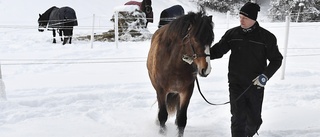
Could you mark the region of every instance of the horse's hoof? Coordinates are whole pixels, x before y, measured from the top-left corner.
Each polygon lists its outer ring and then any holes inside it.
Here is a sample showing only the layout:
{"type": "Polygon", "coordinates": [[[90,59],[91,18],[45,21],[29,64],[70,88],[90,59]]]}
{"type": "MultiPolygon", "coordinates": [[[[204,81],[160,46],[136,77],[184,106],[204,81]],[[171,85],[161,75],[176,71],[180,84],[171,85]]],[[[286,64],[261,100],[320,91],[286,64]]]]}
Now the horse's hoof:
{"type": "Polygon", "coordinates": [[[167,131],[166,127],[160,127],[159,134],[164,135],[162,136],[166,136],[167,132],[167,131]]]}
{"type": "Polygon", "coordinates": [[[69,44],[73,43],[72,42],[72,37],[70,37],[69,40],[69,44]]]}
{"type": "Polygon", "coordinates": [[[63,45],[65,45],[69,40],[69,38],[65,38],[63,41],[63,45]]]}
{"type": "Polygon", "coordinates": [[[179,127],[178,130],[178,137],[183,137],[184,133],[184,127],[179,127]]]}
{"type": "Polygon", "coordinates": [[[53,40],[54,45],[56,42],[56,40],[53,40]]]}

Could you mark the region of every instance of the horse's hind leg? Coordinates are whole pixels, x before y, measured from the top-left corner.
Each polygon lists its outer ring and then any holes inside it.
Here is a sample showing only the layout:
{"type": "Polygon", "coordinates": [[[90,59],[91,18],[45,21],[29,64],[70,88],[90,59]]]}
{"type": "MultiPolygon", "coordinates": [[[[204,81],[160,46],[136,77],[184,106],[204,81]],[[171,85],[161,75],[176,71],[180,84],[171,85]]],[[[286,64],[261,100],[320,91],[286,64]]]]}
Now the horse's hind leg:
{"type": "Polygon", "coordinates": [[[71,44],[72,39],[73,29],[68,27],[69,28],[67,28],[63,30],[64,36],[63,45],[65,45],[67,43],[71,44]]]}
{"type": "Polygon", "coordinates": [[[69,42],[69,36],[70,38],[69,34],[70,36],[69,31],[68,29],[63,29],[64,38],[63,41],[63,45],[64,45],[69,42]]]}
{"type": "Polygon", "coordinates": [[[72,42],[73,30],[73,26],[72,28],[71,26],[70,31],[69,44],[73,43],[72,42]]]}
{"type": "Polygon", "coordinates": [[[64,36],[63,45],[65,45],[69,40],[69,36],[64,36]]]}
{"type": "Polygon", "coordinates": [[[69,39],[69,44],[73,43],[72,42],[72,36],[70,36],[69,39]]]}

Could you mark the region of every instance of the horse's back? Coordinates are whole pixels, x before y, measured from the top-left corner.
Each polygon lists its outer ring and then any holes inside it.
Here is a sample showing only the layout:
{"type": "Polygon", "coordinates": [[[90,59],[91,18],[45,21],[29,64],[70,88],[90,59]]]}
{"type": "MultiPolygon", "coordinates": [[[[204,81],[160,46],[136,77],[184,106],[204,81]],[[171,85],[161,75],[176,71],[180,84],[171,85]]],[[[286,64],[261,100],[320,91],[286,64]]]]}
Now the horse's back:
{"type": "Polygon", "coordinates": [[[164,65],[161,61],[163,61],[165,60],[163,56],[161,60],[161,55],[158,54],[162,53],[159,51],[164,49],[162,48],[165,48],[165,46],[160,44],[161,42],[161,38],[163,35],[165,28],[163,27],[164,28],[159,28],[153,35],[151,41],[150,49],[148,55],[147,63],[147,67],[151,81],[155,80],[156,76],[156,74],[155,76],[156,71],[160,71],[163,69],[159,66],[164,65]]]}
{"type": "Polygon", "coordinates": [[[66,22],[69,22],[69,20],[73,23],[70,25],[77,26],[78,24],[75,10],[73,8],[67,7],[63,7],[59,9],[60,15],[65,14],[60,18],[64,18],[68,21],[66,22]]]}
{"type": "Polygon", "coordinates": [[[156,57],[154,56],[156,56],[158,48],[159,44],[158,46],[159,40],[159,28],[153,35],[151,41],[151,43],[148,55],[147,64],[147,68],[149,72],[149,74],[155,73],[154,72],[155,70],[154,69],[157,64],[156,59],[155,61],[156,57]]]}
{"type": "Polygon", "coordinates": [[[173,6],[168,8],[164,10],[164,11],[168,13],[167,15],[170,17],[174,17],[184,15],[184,10],[182,6],[180,5],[175,5],[173,6]]]}
{"type": "Polygon", "coordinates": [[[57,8],[53,10],[52,11],[49,18],[49,27],[55,28],[59,28],[61,26],[78,26],[78,24],[75,10],[69,7],[60,7],[62,8],[57,8]]]}
{"type": "Polygon", "coordinates": [[[162,27],[162,26],[167,24],[174,20],[176,18],[185,14],[183,7],[180,5],[176,5],[172,6],[168,8],[163,10],[160,15],[159,28],[162,27]]]}

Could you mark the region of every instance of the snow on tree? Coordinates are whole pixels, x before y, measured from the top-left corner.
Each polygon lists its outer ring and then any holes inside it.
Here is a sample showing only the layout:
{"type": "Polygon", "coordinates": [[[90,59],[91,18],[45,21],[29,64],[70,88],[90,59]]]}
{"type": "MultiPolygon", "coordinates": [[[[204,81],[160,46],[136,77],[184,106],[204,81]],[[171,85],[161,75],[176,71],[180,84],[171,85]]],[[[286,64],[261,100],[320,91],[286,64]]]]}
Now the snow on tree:
{"type": "Polygon", "coordinates": [[[245,3],[249,1],[247,0],[199,0],[198,3],[200,5],[213,10],[220,12],[227,13],[225,12],[230,11],[231,13],[238,14],[239,10],[239,8],[245,3]]]}
{"type": "Polygon", "coordinates": [[[283,21],[285,20],[285,16],[290,15],[291,17],[291,21],[303,22],[318,21],[320,20],[320,10],[319,12],[320,6],[320,0],[271,0],[270,5],[272,6],[269,10],[269,14],[273,21],[283,21]]]}

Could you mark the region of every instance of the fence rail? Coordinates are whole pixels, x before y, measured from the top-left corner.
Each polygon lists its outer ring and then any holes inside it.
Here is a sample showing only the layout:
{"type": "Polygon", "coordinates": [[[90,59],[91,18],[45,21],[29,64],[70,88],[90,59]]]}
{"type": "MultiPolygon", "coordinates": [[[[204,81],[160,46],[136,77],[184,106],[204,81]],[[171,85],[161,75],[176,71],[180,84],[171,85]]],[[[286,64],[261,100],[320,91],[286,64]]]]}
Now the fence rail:
{"type": "MultiPolygon", "coordinates": [[[[92,30],[93,26],[95,30],[99,30],[114,29],[114,24],[99,25],[95,25],[96,24],[92,25],[88,25],[76,26],[74,27],[78,30],[92,30]]],[[[0,28],[3,29],[23,29],[21,30],[28,29],[38,29],[38,26],[32,25],[10,25],[0,24],[0,28]]],[[[314,27],[319,25],[298,26],[295,26],[293,25],[289,27],[314,27]]],[[[109,16],[100,15],[98,16],[96,16],[95,19],[96,20],[100,18],[106,18],[109,16]]],[[[81,19],[91,20],[93,19],[92,15],[91,17],[85,17],[81,19]]],[[[176,18],[160,18],[160,20],[167,20],[174,19],[176,18]]],[[[270,28],[282,28],[285,26],[272,26],[270,28]]],[[[233,14],[227,13],[231,16],[236,16],[239,14],[233,14]]],[[[311,20],[311,22],[320,22],[320,20],[311,20]]],[[[282,23],[280,22],[274,21],[276,22],[269,22],[272,23],[282,23]]],[[[146,18],[133,18],[135,19],[144,19],[146,18]]],[[[227,21],[228,19],[228,18],[226,18],[226,22],[229,23],[231,22],[227,21]]],[[[216,29],[220,29],[222,28],[216,27],[214,28],[216,29]]],[[[117,18],[121,19],[123,18],[119,17],[117,18]]],[[[124,27],[129,27],[127,26],[121,26],[124,27]]],[[[124,18],[126,19],[130,19],[130,18],[124,18]]],[[[273,15],[268,15],[271,16],[275,16],[273,15]]],[[[290,22],[294,22],[296,21],[292,21],[290,22]]],[[[228,24],[224,24],[222,25],[226,25],[228,24]]]]}
{"type": "Polygon", "coordinates": [[[58,59],[53,58],[41,59],[34,58],[26,59],[21,59],[17,58],[13,59],[0,59],[1,64],[4,65],[16,65],[43,64],[78,64],[97,63],[115,63],[134,62],[139,62],[146,61],[146,57],[128,57],[126,58],[88,58],[84,59],[70,58],[62,58],[58,59]]]}
{"type": "MultiPolygon", "coordinates": [[[[31,60],[33,59],[25,60],[16,60],[0,59],[3,65],[13,65],[17,64],[18,65],[22,62],[25,62],[23,63],[21,64],[51,64],[49,63],[56,64],[64,64],[68,63],[72,64],[91,63],[104,63],[102,62],[109,63],[113,63],[117,61],[114,61],[106,60],[106,59],[98,61],[97,60],[93,61],[92,62],[87,60],[73,59],[67,59],[56,60],[52,59],[40,60],[31,60]],[[63,62],[52,62],[55,61],[61,61],[63,60],[63,62]],[[27,63],[24,61],[30,61],[27,63]],[[31,61],[37,61],[35,62],[30,62],[31,61]],[[20,62],[20,63],[17,63],[17,61],[20,62]],[[16,61],[15,63],[12,62],[16,61]],[[8,63],[3,63],[6,62],[8,63]]],[[[92,18],[92,26],[75,26],[75,29],[80,30],[92,30],[91,37],[91,39],[95,38],[94,37],[95,33],[94,31],[98,31],[117,28],[117,23],[104,25],[95,25],[95,21],[99,18],[107,18],[107,16],[101,15],[98,16],[94,15],[92,17],[88,17],[80,18],[81,19],[91,20],[92,18]]],[[[38,26],[26,25],[0,25],[0,29],[15,29],[19,30],[30,29],[34,29],[38,28],[38,26]]],[[[292,24],[291,23],[290,28],[308,28],[319,27],[318,23],[313,25],[314,24],[302,25],[304,26],[292,24]]],[[[229,27],[230,12],[228,12],[226,18],[227,16],[226,21],[228,24],[217,25],[220,27],[216,27],[213,29],[225,29],[229,27]]],[[[282,24],[284,25],[271,26],[268,28],[279,28],[283,29],[283,28],[287,27],[285,23],[282,24]]],[[[314,54],[310,55],[288,55],[289,57],[304,56],[320,56],[317,54],[314,54]]],[[[312,49],[310,50],[320,49],[320,48],[300,48],[303,49],[312,49]]],[[[133,62],[135,61],[129,60],[126,61],[129,62],[133,62]]],[[[115,31],[113,32],[108,32],[111,33],[118,33],[115,31]]],[[[91,40],[91,46],[93,42],[93,41],[94,40],[91,40]]],[[[289,50],[294,49],[294,48],[288,48],[289,50]]],[[[161,18],[164,19],[170,19],[168,18],[161,18]]],[[[120,17],[116,17],[120,19],[122,18],[120,17]]],[[[144,32],[138,32],[141,33],[146,33],[144,32]]],[[[122,26],[125,27],[129,27],[127,26],[122,26]]],[[[139,33],[137,32],[132,32],[135,33],[139,33]]],[[[235,15],[237,14],[233,14],[231,15],[235,15]]],[[[114,14],[117,15],[119,14],[114,14]]],[[[278,23],[280,22],[275,22],[278,23]]],[[[155,29],[157,28],[152,28],[155,29]]]]}
{"type": "MultiPolygon", "coordinates": [[[[86,64],[101,64],[120,63],[140,63],[138,62],[144,63],[147,61],[147,57],[132,57],[130,58],[102,58],[82,59],[57,59],[53,59],[55,58],[49,59],[0,59],[1,64],[0,65],[7,66],[26,65],[67,65],[86,64]]],[[[320,54],[314,54],[310,53],[312,54],[290,54],[286,56],[289,57],[305,57],[316,56],[320,56],[320,54]]],[[[224,57],[223,59],[229,59],[228,57],[224,57]]],[[[316,49],[320,49],[318,48],[313,48],[316,49]]]]}

